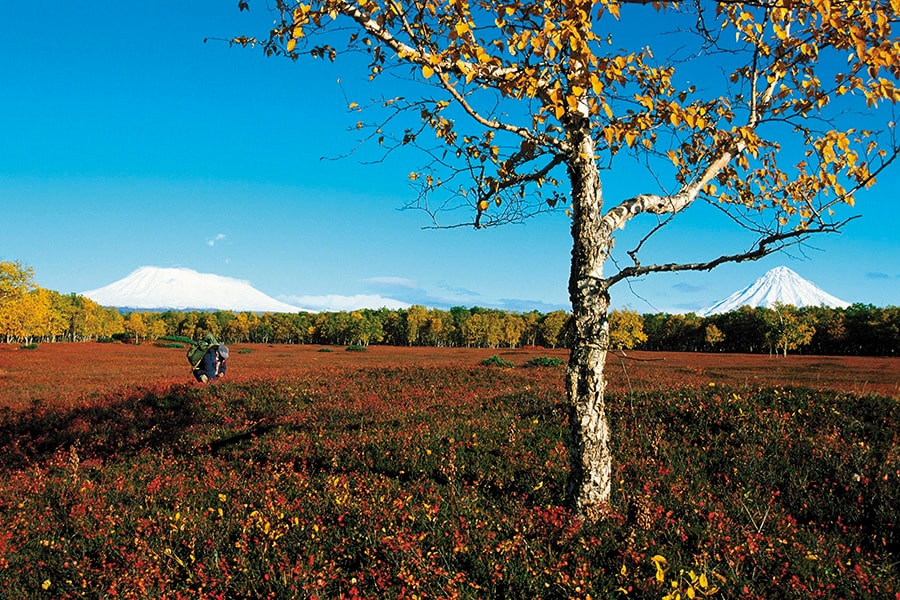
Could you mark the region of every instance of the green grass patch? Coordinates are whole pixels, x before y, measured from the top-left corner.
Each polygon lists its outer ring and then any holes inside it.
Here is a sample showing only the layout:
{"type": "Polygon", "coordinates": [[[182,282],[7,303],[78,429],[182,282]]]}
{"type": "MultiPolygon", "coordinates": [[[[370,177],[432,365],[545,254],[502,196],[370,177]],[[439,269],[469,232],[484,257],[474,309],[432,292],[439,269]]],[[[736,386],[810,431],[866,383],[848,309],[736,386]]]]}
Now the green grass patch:
{"type": "Polygon", "coordinates": [[[531,359],[525,363],[525,367],[555,367],[568,364],[566,360],[559,358],[542,356],[544,357],[536,357],[531,359]]]}
{"type": "Polygon", "coordinates": [[[479,362],[483,366],[509,368],[516,367],[515,363],[511,362],[496,355],[492,355],[479,362]]]}
{"type": "Polygon", "coordinates": [[[175,342],[182,344],[186,344],[190,345],[193,341],[190,337],[186,336],[176,335],[167,335],[162,337],[158,338],[159,340],[175,342]]]}

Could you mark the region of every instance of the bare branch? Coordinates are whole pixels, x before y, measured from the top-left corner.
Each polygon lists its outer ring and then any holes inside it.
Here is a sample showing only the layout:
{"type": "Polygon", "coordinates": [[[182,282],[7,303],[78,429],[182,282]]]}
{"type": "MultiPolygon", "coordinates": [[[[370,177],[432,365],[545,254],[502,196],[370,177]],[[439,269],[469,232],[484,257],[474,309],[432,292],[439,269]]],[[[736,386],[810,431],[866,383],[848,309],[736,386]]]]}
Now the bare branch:
{"type": "Polygon", "coordinates": [[[610,286],[621,280],[658,272],[703,271],[708,271],[722,264],[757,260],[791,246],[802,244],[813,235],[825,233],[838,233],[851,221],[860,217],[854,216],[839,223],[833,224],[828,224],[815,228],[774,233],[768,235],[757,241],[755,246],[741,253],[720,256],[716,258],[705,262],[689,263],[675,263],[641,266],[626,267],[614,275],[605,279],[606,286],[610,286]]]}

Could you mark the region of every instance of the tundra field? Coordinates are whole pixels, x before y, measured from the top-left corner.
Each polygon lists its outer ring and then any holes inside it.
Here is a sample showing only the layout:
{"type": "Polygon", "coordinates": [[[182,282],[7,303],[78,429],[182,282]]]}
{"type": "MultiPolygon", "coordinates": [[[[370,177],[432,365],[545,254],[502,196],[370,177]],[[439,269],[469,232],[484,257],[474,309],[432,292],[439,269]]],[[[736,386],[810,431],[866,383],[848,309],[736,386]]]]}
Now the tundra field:
{"type": "Polygon", "coordinates": [[[141,344],[44,344],[33,350],[0,344],[0,599],[63,598],[852,598],[900,599],[900,430],[900,359],[631,352],[608,357],[608,409],[613,435],[614,493],[606,518],[595,524],[583,523],[564,506],[567,465],[563,351],[537,348],[510,350],[369,347],[365,352],[308,346],[232,345],[227,379],[206,387],[192,382],[183,349],[141,344]]]}

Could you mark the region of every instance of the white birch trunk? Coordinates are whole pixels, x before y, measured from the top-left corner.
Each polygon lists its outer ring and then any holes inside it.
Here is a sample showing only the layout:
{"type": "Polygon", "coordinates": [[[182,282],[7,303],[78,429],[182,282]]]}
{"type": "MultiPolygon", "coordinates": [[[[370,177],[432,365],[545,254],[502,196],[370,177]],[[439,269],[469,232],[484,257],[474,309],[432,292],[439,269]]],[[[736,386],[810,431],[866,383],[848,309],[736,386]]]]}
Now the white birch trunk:
{"type": "Polygon", "coordinates": [[[572,229],[573,245],[569,289],[573,312],[573,339],[567,375],[567,393],[570,434],[570,477],[568,489],[568,501],[586,520],[595,521],[602,517],[603,509],[609,502],[611,489],[611,458],[609,444],[610,434],[604,402],[605,382],[603,374],[609,340],[607,314],[609,306],[609,297],[603,277],[603,265],[609,253],[611,232],[602,220],[602,193],[599,175],[593,156],[593,141],[586,129],[572,145],[577,148],[577,156],[572,156],[568,162],[569,175],[572,183],[572,229]]]}

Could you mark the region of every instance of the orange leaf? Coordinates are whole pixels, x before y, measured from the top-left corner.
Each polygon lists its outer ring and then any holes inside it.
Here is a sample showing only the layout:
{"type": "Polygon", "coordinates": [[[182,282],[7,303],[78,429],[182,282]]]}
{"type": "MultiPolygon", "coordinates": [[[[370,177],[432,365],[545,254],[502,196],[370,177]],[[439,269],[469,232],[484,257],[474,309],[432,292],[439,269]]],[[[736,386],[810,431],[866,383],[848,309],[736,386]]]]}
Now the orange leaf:
{"type": "Polygon", "coordinates": [[[637,136],[633,131],[629,131],[625,133],[625,138],[626,144],[630,147],[632,147],[634,143],[637,138],[637,136]]]}

